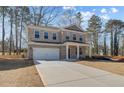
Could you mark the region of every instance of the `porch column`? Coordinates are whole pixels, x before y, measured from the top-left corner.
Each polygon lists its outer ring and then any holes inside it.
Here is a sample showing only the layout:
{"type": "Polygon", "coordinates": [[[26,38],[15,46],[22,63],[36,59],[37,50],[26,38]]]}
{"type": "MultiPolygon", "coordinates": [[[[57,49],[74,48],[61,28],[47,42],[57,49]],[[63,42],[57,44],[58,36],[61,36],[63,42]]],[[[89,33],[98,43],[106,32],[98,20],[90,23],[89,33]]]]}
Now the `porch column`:
{"type": "Polygon", "coordinates": [[[91,59],[92,55],[92,48],[90,43],[89,48],[89,56],[91,59]]]}
{"type": "Polygon", "coordinates": [[[68,45],[66,45],[66,60],[68,60],[68,45]]]}
{"type": "Polygon", "coordinates": [[[79,59],[79,45],[77,45],[77,59],[79,59]]]}

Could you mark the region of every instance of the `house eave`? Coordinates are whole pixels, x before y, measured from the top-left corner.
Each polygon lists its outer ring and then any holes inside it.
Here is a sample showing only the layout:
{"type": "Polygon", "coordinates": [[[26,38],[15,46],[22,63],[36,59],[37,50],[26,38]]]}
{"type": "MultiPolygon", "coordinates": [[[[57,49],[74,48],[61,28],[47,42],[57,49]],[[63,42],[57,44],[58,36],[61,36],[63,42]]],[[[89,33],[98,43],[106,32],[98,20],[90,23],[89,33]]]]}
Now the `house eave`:
{"type": "Polygon", "coordinates": [[[30,46],[32,45],[36,45],[43,46],[41,45],[52,46],[61,46],[72,45],[76,45],[85,46],[89,46],[89,44],[87,43],[82,43],[74,42],[70,42],[58,43],[49,43],[45,42],[47,43],[43,42],[28,42],[29,47],[30,46]]]}

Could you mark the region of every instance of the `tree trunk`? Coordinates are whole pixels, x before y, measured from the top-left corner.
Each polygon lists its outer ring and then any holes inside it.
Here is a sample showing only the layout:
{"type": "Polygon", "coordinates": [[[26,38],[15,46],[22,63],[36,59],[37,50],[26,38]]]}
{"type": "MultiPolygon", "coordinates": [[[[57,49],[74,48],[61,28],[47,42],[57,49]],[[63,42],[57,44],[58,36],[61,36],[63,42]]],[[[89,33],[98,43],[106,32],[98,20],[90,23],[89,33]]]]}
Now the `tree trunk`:
{"type": "Polygon", "coordinates": [[[19,51],[20,49],[19,54],[21,54],[21,45],[22,41],[21,43],[22,37],[22,32],[23,24],[22,26],[23,20],[23,12],[22,14],[21,25],[20,36],[20,40],[19,51]]]}
{"type": "Polygon", "coordinates": [[[17,16],[17,10],[15,10],[15,27],[16,39],[16,53],[18,56],[18,24],[17,19],[18,21],[17,16]]]}
{"type": "Polygon", "coordinates": [[[116,54],[116,34],[114,32],[114,49],[113,47],[114,51],[113,55],[115,56],[116,54]]]}
{"type": "Polygon", "coordinates": [[[122,45],[122,56],[124,56],[124,38],[123,36],[122,45]]]}
{"type": "Polygon", "coordinates": [[[96,31],[94,34],[94,48],[95,50],[94,49],[95,54],[98,54],[98,33],[96,31]]]}
{"type": "Polygon", "coordinates": [[[13,39],[12,34],[13,34],[12,31],[13,25],[12,18],[12,16],[10,20],[11,20],[10,26],[11,24],[11,26],[10,30],[11,28],[10,33],[10,44],[9,55],[11,55],[12,49],[12,37],[13,39]]]}
{"type": "Polygon", "coordinates": [[[111,30],[111,54],[113,57],[113,32],[111,30]]]}
{"type": "Polygon", "coordinates": [[[118,39],[117,35],[118,37],[117,32],[118,31],[117,28],[114,34],[114,55],[117,56],[118,56],[118,39]]]}
{"type": "Polygon", "coordinates": [[[106,49],[106,32],[104,32],[104,55],[106,55],[107,54],[106,49]]]}
{"type": "Polygon", "coordinates": [[[99,54],[99,50],[98,39],[98,32],[96,32],[96,54],[99,54]]]}
{"type": "Polygon", "coordinates": [[[5,32],[4,25],[4,21],[5,13],[4,15],[5,10],[4,12],[4,6],[2,10],[3,14],[2,12],[3,16],[2,14],[2,33],[3,31],[2,36],[2,55],[5,55],[5,51],[4,48],[5,44],[4,46],[5,40],[5,32]]]}
{"type": "Polygon", "coordinates": [[[123,43],[122,52],[122,56],[124,56],[124,45],[123,43]]]}

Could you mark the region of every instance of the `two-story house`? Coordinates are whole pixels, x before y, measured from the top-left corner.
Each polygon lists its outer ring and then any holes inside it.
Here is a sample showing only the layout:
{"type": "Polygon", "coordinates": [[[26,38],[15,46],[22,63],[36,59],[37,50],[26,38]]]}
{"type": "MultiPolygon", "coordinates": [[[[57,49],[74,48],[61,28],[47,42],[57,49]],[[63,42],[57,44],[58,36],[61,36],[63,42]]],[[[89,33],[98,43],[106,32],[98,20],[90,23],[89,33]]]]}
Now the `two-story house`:
{"type": "Polygon", "coordinates": [[[41,26],[37,26],[29,25],[31,26],[27,26],[28,34],[28,58],[31,59],[51,60],[66,60],[84,58],[86,56],[88,56],[89,51],[89,44],[87,42],[87,33],[81,28],[75,25],[72,25],[64,28],[60,28],[48,26],[49,27],[41,26]]]}

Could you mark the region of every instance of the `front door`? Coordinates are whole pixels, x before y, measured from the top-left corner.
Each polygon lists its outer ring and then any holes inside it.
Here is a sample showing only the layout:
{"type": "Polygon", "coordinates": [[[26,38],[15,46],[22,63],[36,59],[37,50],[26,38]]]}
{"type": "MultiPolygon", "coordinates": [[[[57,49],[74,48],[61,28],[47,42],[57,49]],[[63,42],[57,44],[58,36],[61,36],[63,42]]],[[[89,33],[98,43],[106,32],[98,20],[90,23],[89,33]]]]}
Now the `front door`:
{"type": "Polygon", "coordinates": [[[70,55],[71,55],[70,51],[71,49],[69,47],[68,52],[68,57],[70,60],[70,55]]]}
{"type": "Polygon", "coordinates": [[[70,46],[69,49],[69,58],[72,59],[76,59],[77,57],[77,50],[76,46],[70,46]]]}

